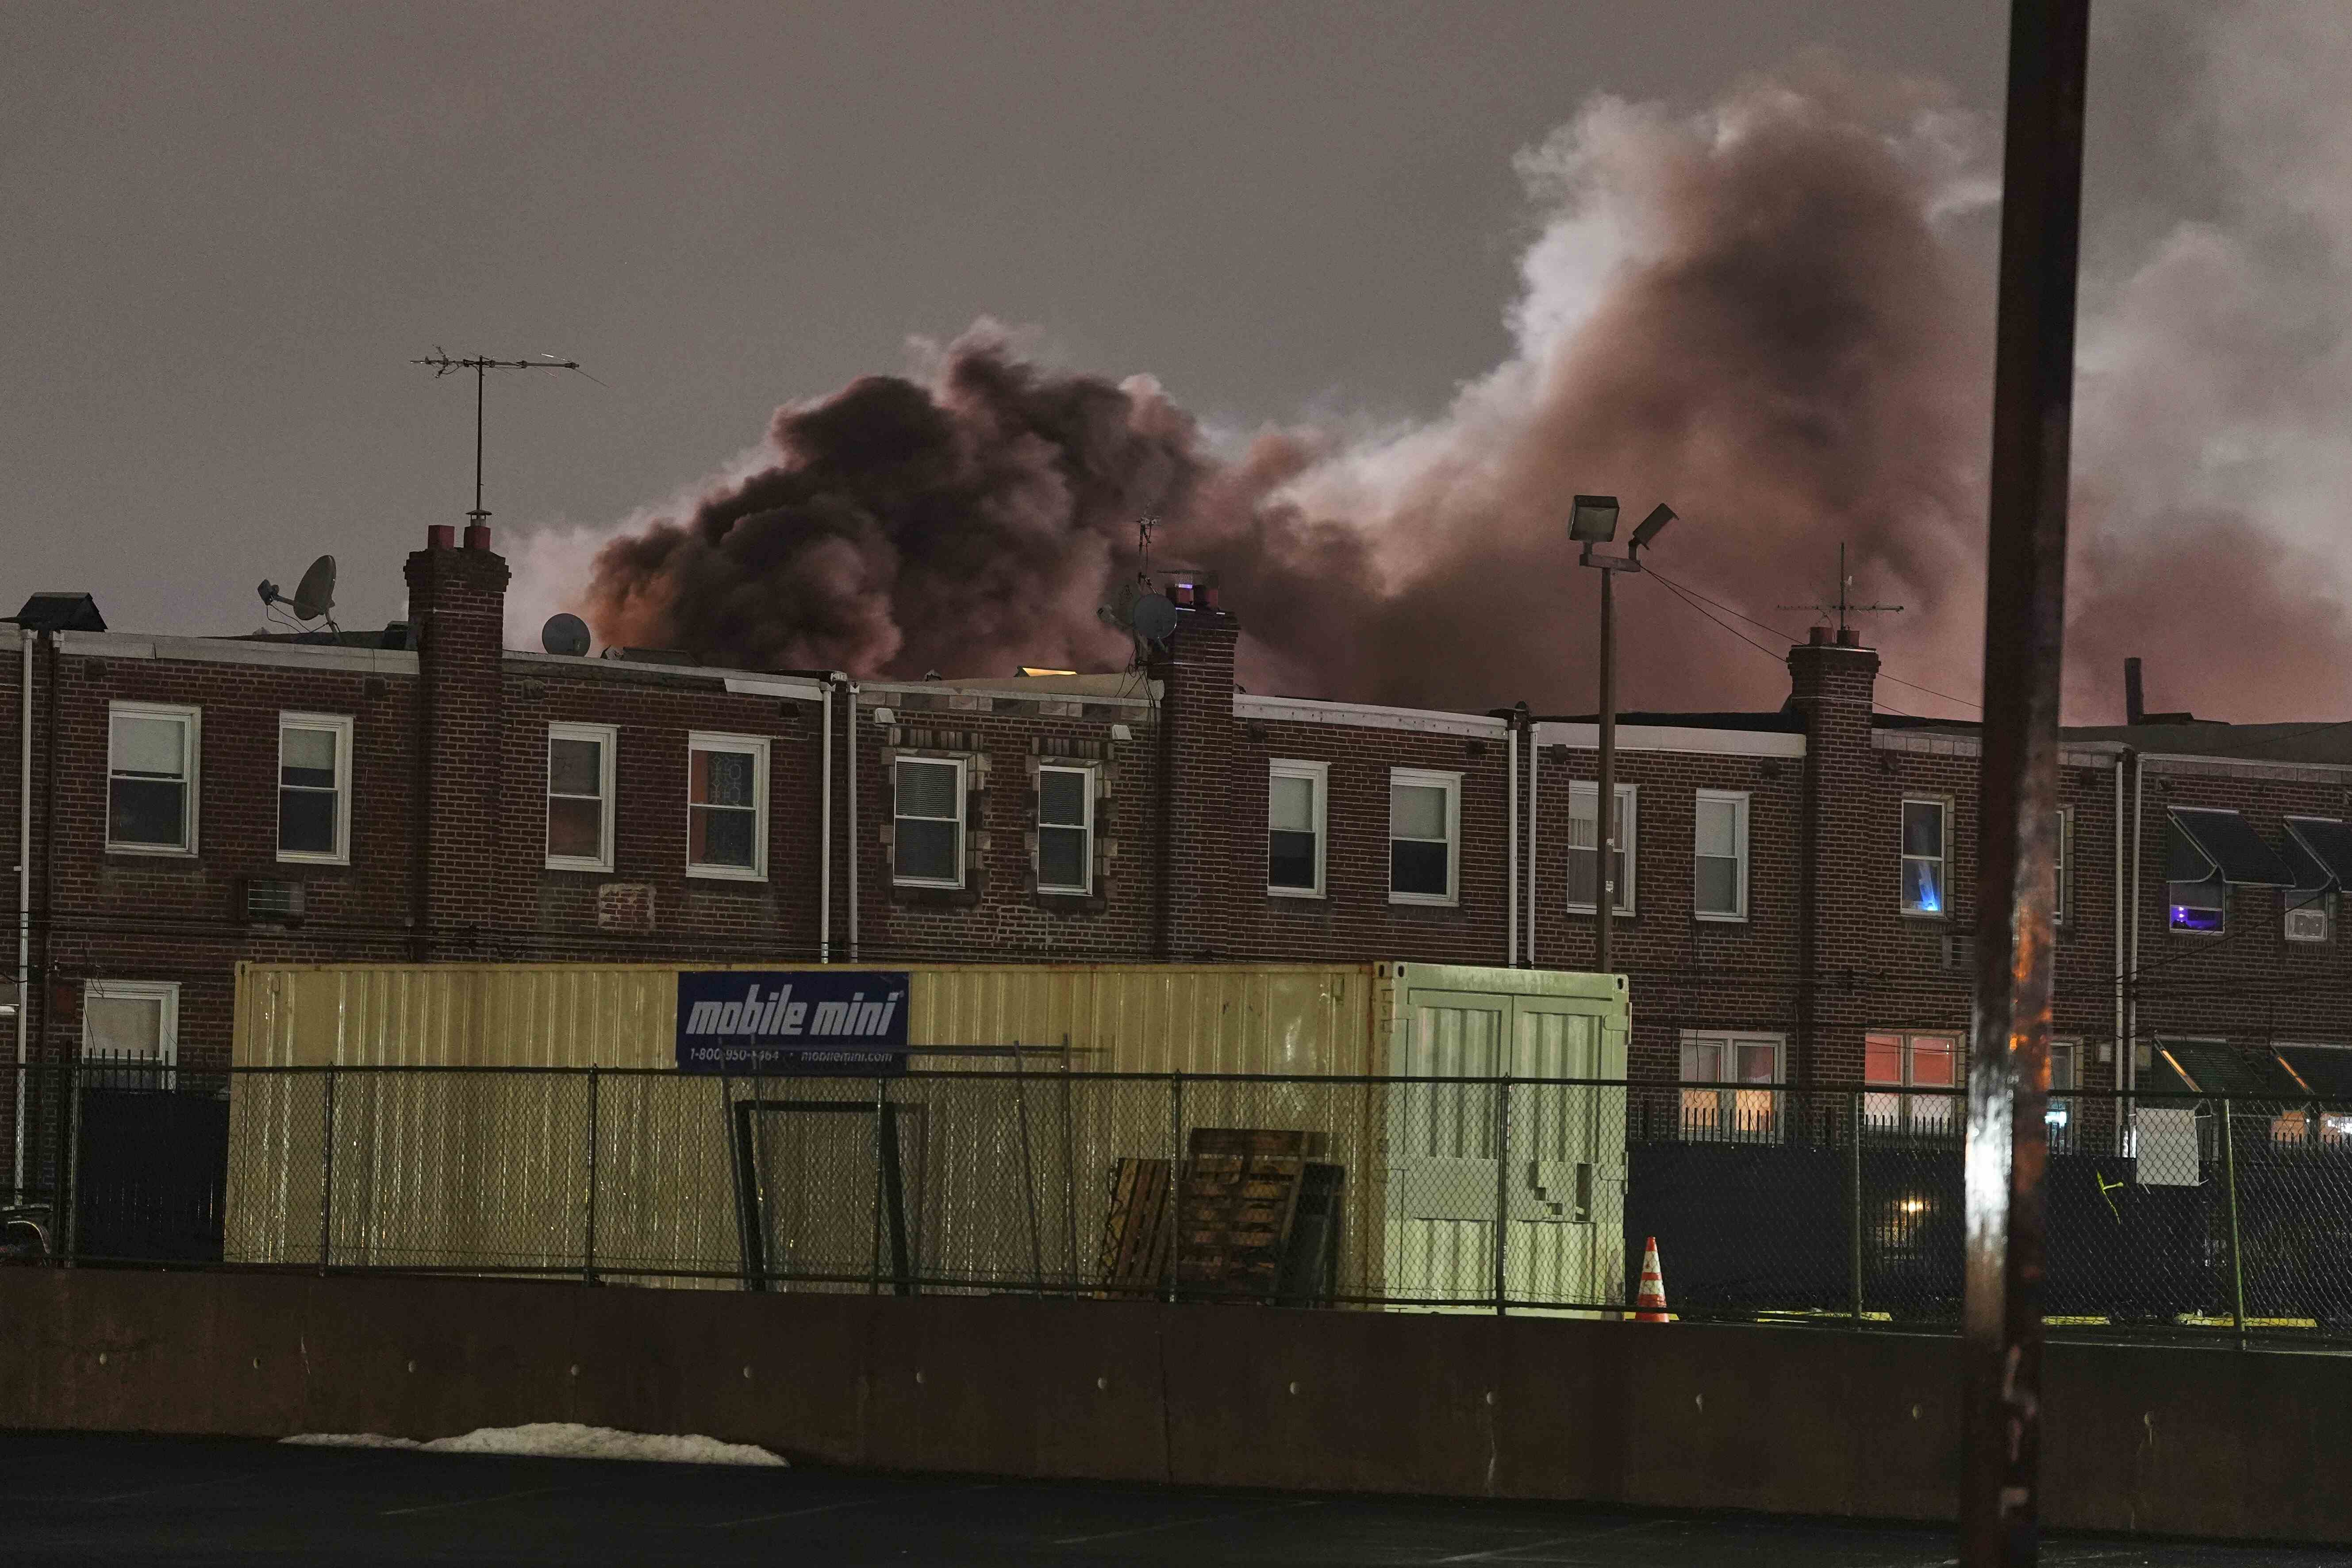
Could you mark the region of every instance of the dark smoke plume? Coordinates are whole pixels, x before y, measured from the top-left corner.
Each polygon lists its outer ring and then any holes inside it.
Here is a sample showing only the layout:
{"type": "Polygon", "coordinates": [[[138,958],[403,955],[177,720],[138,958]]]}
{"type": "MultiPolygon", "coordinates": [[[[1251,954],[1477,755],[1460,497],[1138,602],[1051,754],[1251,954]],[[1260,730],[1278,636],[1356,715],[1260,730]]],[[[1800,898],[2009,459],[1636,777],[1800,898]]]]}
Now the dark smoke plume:
{"type": "MultiPolygon", "coordinates": [[[[1696,116],[1601,99],[1521,160],[1538,219],[1511,318],[1517,352],[1431,422],[1370,440],[1305,427],[1214,444],[1147,377],[1117,383],[1031,364],[985,325],[939,354],[928,375],[864,378],[827,399],[779,411],[766,465],[600,551],[582,607],[604,641],[686,647],[717,663],[893,674],[1003,675],[1021,663],[1115,668],[1129,650],[1095,616],[1131,562],[1137,519],[1159,517],[1158,557],[1217,569],[1244,630],[1240,679],[1253,689],[1419,706],[1590,708],[1593,574],[1575,567],[1563,526],[1573,493],[1616,492],[1631,521],[1663,499],[1684,517],[1651,555],[1664,574],[1738,612],[1702,611],[1654,579],[1620,584],[1629,707],[1775,707],[1787,690],[1780,657],[1830,595],[1841,542],[1860,598],[1905,605],[1864,626],[1887,660],[1886,706],[1967,717],[1977,682],[1991,313],[1986,129],[1917,84],[1869,80],[1811,61],[1781,79],[1748,84],[1696,116]]],[[[2086,289],[2085,355],[2121,373],[2087,375],[2081,422],[2069,716],[2105,718],[2110,665],[2147,633],[2224,597],[2241,621],[2309,638],[2297,685],[2311,694],[2346,647],[2346,625],[2323,589],[2283,593],[2263,563],[2262,521],[2202,500],[2181,474],[2206,344],[2179,331],[2184,293],[2211,316],[2217,273],[2242,304],[2268,278],[2258,244],[2201,226],[2116,290],[2086,289]],[[2209,519],[2194,551],[2147,547],[2182,517],[2209,519]],[[2159,499],[2147,492],[2155,474],[2183,480],[2159,499]]],[[[2227,713],[2233,704],[2189,669],[2179,703],[2227,713]]]]}

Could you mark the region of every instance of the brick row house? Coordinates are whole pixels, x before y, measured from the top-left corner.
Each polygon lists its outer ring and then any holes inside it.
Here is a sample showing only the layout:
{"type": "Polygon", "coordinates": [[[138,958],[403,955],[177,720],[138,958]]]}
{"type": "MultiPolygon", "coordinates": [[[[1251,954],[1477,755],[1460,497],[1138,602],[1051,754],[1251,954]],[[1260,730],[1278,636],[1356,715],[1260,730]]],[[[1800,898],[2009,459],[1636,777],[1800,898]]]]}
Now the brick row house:
{"type": "MultiPolygon", "coordinates": [[[[154,637],[108,631],[85,596],[38,595],[0,641],[0,722],[22,755],[0,775],[0,802],[24,848],[5,892],[32,983],[9,993],[0,1044],[37,1064],[89,1056],[215,1067],[226,1060],[237,960],[1415,961],[1582,969],[1594,958],[1596,725],[1510,710],[1444,713],[1241,693],[1233,679],[1237,623],[1204,591],[1148,666],[1124,672],[906,682],[706,668],[679,654],[563,657],[503,647],[505,566],[484,529],[438,530],[407,560],[408,624],[319,639],[154,637]]],[[[1969,1003],[1977,742],[1972,726],[1876,713],[1877,655],[1826,628],[1789,652],[1790,699],[1779,711],[1622,716],[1615,957],[1631,982],[1636,1079],[1881,1088],[1891,1113],[1933,1120],[1948,1103],[1898,1093],[1958,1082],[1969,1003]]],[[[2336,926],[2341,880],[2352,872],[2352,730],[2198,723],[2176,717],[2065,736],[2055,1087],[2352,1091],[2352,968],[2336,926]]],[[[1683,1097],[1685,1118],[1776,1114],[1763,1090],[1683,1097]]]]}

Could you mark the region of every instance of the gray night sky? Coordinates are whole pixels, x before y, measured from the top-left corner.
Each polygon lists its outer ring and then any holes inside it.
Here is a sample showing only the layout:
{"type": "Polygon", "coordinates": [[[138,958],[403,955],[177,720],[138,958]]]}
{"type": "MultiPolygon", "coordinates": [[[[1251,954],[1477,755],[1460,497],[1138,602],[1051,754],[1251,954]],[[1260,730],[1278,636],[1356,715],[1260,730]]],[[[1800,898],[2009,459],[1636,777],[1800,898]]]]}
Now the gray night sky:
{"type": "MultiPolygon", "coordinates": [[[[1511,352],[1505,319],[1533,226],[1513,159],[1602,91],[1696,111],[1743,78],[1826,46],[1865,72],[1931,78],[1997,130],[2007,6],[1999,0],[1652,0],[1652,4],[1097,4],[79,5],[0,3],[0,434],[9,592],[87,587],[119,628],[241,632],[257,625],[256,579],[291,580],[316,552],[341,557],[346,625],[399,614],[398,563],[428,521],[460,521],[470,487],[471,389],[404,363],[431,350],[576,356],[609,385],[557,374],[492,382],[488,503],[502,535],[552,521],[608,525],[695,482],[758,439],[773,407],[906,363],[909,335],[949,339],[983,315],[1028,330],[1046,361],[1115,377],[1145,370],[1215,426],[1306,418],[1425,419],[1511,352]]],[[[2123,267],[2206,202],[2212,181],[2175,4],[2101,6],[2088,257],[2123,267]]]]}

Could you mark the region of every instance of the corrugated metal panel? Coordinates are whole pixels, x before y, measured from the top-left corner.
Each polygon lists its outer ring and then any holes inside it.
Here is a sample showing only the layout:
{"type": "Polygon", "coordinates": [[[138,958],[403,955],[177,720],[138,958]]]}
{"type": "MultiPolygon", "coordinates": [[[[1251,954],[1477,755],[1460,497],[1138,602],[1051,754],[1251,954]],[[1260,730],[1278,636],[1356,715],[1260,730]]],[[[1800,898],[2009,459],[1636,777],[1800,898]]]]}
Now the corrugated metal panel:
{"type": "MultiPolygon", "coordinates": [[[[911,965],[910,1039],[918,1045],[1071,1044],[1082,1068],[1102,1071],[1361,1075],[1380,1070],[1372,1023],[1376,982],[1372,965],[911,965]]],[[[673,1065],[677,968],[761,966],[444,965],[248,965],[243,970],[235,1056],[238,1066],[355,1065],[577,1066],[664,1068],[673,1065]]]]}

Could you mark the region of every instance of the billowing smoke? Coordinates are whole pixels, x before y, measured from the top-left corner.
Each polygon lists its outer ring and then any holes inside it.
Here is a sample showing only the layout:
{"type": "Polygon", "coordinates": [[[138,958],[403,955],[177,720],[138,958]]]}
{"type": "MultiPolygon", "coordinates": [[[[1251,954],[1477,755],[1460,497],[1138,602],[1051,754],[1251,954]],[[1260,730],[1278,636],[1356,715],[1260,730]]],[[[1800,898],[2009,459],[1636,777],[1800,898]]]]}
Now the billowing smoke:
{"type": "MultiPolygon", "coordinates": [[[[1662,499],[1683,516],[1651,554],[1661,576],[1620,584],[1627,706],[1772,707],[1787,690],[1780,654],[1832,594],[1841,542],[1858,598],[1906,606],[1864,623],[1887,660],[1889,707],[1964,715],[1977,687],[1991,319],[1989,130],[1923,84],[1867,79],[1811,60],[1692,114],[1602,98],[1520,159],[1535,223],[1511,319],[1516,352],[1431,421],[1368,439],[1306,426],[1213,440],[1147,376],[1117,383],[1034,364],[984,324],[907,376],[877,376],[776,415],[763,459],[600,550],[582,606],[604,641],[686,647],[719,663],[903,675],[1005,674],[1018,663],[1116,667],[1128,648],[1095,615],[1132,560],[1137,519],[1159,518],[1158,557],[1216,569],[1244,628],[1241,679],[1254,689],[1419,705],[1590,707],[1593,574],[1577,569],[1563,527],[1573,493],[1615,492],[1632,521],[1662,499]]],[[[2122,247],[2086,285],[2070,716],[2105,718],[2120,655],[2147,653],[2155,702],[2246,719],[2327,704],[2347,637],[2326,582],[2283,553],[2281,524],[2306,552],[2352,459],[2339,416],[2352,402],[2352,363],[2318,308],[2339,277],[2352,231],[2352,184],[2312,125],[2282,154],[2260,73],[2224,70],[2209,5],[2178,33],[2216,103],[2226,160],[2286,156],[2297,177],[2235,223],[2207,218],[2122,247]],[[2234,650],[2173,632],[2228,620],[2234,650]],[[2283,276],[2294,256],[2323,262],[2317,282],[2283,276]],[[2269,637],[2296,639],[2284,671],[2269,637]]],[[[2344,56],[2323,0],[2270,38],[2280,51],[2344,56]]]]}

